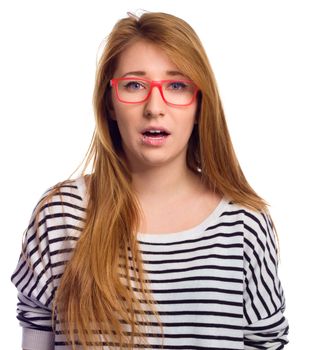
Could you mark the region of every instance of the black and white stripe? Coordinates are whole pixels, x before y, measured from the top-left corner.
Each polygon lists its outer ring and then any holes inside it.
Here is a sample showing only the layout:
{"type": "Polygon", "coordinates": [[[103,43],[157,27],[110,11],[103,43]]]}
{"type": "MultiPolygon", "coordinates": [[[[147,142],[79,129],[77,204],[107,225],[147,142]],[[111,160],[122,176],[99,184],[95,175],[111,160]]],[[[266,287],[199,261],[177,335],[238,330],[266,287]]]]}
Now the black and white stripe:
{"type": "MultiPolygon", "coordinates": [[[[288,324],[283,314],[285,307],[285,299],[277,273],[277,253],[274,233],[268,214],[256,212],[232,203],[226,197],[206,220],[195,228],[177,233],[167,234],[137,234],[145,268],[164,328],[164,349],[218,349],[222,350],[259,349],[282,349],[287,342],[288,324]]],[[[41,350],[52,349],[69,350],[58,324],[56,329],[51,330],[51,310],[53,298],[66,264],[71,257],[85,219],[86,198],[84,181],[82,177],[61,189],[61,196],[55,196],[52,201],[41,209],[39,226],[35,227],[33,216],[26,235],[26,253],[31,264],[32,269],[21,254],[16,270],[12,276],[12,281],[18,289],[18,318],[24,331],[23,346],[41,350]]],[[[151,324],[148,329],[149,349],[161,349],[161,338],[156,321],[150,314],[151,324]]],[[[136,287],[132,270],[131,282],[138,297],[140,292],[136,287]]],[[[138,343],[136,348],[142,348],[138,343]]]]}

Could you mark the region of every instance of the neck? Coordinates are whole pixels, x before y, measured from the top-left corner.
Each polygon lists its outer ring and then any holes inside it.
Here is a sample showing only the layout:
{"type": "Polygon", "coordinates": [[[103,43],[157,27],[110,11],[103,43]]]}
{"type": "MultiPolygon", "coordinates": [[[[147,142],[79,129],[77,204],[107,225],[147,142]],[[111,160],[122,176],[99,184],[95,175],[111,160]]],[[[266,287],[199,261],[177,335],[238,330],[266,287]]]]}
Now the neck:
{"type": "Polygon", "coordinates": [[[194,190],[200,183],[200,178],[188,168],[185,163],[180,164],[178,167],[176,163],[171,163],[163,166],[153,167],[146,169],[132,171],[132,184],[134,189],[140,200],[151,202],[158,202],[162,200],[171,199],[174,197],[182,196],[191,190],[194,190]]]}

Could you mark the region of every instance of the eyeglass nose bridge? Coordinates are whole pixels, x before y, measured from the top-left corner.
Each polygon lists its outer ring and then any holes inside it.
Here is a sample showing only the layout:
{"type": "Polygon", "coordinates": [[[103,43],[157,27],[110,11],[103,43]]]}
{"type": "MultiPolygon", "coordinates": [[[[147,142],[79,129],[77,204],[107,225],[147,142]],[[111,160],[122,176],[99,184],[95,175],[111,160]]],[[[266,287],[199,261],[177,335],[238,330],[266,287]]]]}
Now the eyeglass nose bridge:
{"type": "Polygon", "coordinates": [[[168,103],[165,98],[163,93],[163,89],[162,86],[163,82],[161,81],[151,81],[149,91],[144,101],[150,100],[149,99],[150,97],[154,87],[157,87],[164,102],[167,103],[168,103]]]}

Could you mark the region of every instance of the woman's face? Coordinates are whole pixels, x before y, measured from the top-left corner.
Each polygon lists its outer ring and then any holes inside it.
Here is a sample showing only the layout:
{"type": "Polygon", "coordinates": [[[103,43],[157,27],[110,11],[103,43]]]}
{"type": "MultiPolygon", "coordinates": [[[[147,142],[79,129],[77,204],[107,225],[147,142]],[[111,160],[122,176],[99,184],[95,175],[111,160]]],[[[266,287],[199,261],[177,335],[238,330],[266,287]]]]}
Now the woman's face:
{"type": "MultiPolygon", "coordinates": [[[[185,165],[188,142],[196,121],[197,99],[195,98],[189,106],[178,106],[168,105],[163,99],[158,88],[154,87],[147,101],[135,104],[130,104],[119,101],[115,87],[112,87],[112,100],[113,106],[112,117],[117,123],[121,136],[123,148],[131,171],[142,171],[152,167],[162,166],[170,163],[178,165],[185,165]],[[165,129],[168,135],[154,135],[149,132],[143,133],[147,129],[161,130],[165,129]]],[[[163,50],[154,44],[142,40],[131,44],[120,56],[114,78],[131,77],[136,79],[161,80],[182,80],[187,78],[180,73],[178,67],[173,64],[163,50]]],[[[136,95],[146,87],[139,84],[126,81],[123,88],[136,95]]],[[[169,88],[179,89],[181,85],[172,83],[169,88]]]]}

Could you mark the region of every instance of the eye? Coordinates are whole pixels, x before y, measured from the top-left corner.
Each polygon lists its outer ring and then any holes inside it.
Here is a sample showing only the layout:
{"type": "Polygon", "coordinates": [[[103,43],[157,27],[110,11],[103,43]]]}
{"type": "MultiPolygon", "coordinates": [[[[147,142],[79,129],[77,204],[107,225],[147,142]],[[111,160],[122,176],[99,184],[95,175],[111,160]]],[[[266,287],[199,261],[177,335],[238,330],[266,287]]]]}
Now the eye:
{"type": "Polygon", "coordinates": [[[169,84],[168,88],[174,90],[182,90],[186,88],[187,88],[187,84],[183,82],[179,81],[174,81],[169,84]]]}
{"type": "Polygon", "coordinates": [[[128,82],[124,84],[124,88],[128,90],[140,90],[144,88],[143,84],[141,83],[143,82],[135,81],[128,81],[128,82]]]}

